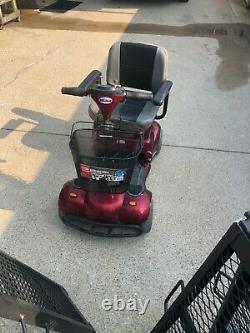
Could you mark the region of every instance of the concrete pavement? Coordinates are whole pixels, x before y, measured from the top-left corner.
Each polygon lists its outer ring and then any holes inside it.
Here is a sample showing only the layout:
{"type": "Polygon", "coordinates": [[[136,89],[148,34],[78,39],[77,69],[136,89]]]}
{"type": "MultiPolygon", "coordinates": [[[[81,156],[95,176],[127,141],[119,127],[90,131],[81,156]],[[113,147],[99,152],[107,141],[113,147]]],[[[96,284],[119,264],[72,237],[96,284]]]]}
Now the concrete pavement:
{"type": "Polygon", "coordinates": [[[50,28],[57,25],[57,28],[62,28],[67,29],[67,27],[72,30],[77,29],[97,28],[99,24],[102,29],[107,29],[109,25],[119,24],[124,26],[130,24],[142,24],[147,25],[154,24],[166,26],[174,26],[179,27],[194,24],[227,24],[242,23],[249,24],[249,12],[245,9],[243,0],[210,0],[209,2],[204,0],[184,2],[173,0],[158,0],[153,2],[149,0],[142,1],[140,0],[123,0],[119,1],[109,0],[100,0],[94,1],[89,0],[83,2],[72,10],[65,13],[54,13],[25,10],[21,11],[27,18],[20,24],[25,26],[32,27],[46,26],[50,28]],[[39,15],[39,20],[33,19],[39,15]]]}
{"type": "MultiPolygon", "coordinates": [[[[0,197],[0,248],[64,285],[85,316],[99,332],[149,332],[162,314],[164,298],[178,278],[182,277],[187,281],[200,265],[233,220],[241,216],[249,207],[250,160],[249,107],[249,55],[250,47],[246,39],[235,36],[193,37],[140,34],[87,32],[33,27],[27,28],[24,17],[22,25],[10,24],[0,34],[0,61],[6,65],[1,67],[0,98],[0,197]],[[164,147],[153,164],[147,185],[153,191],[155,212],[152,232],[137,239],[102,239],[89,236],[67,228],[62,224],[57,215],[57,196],[64,181],[75,176],[75,171],[68,147],[68,135],[73,120],[87,119],[86,110],[89,101],[60,95],[61,85],[78,83],[93,68],[104,68],[109,47],[117,40],[140,41],[162,45],[169,50],[169,78],[175,82],[170,101],[168,117],[161,122],[164,130],[164,147]],[[113,298],[114,293],[125,299],[136,296],[150,299],[149,309],[144,316],[129,312],[106,312],[101,309],[102,298],[113,298]]],[[[207,6],[212,18],[219,23],[237,22],[226,2],[215,2],[213,7],[200,0],[199,5],[207,6]],[[221,17],[219,13],[226,13],[224,22],[221,17]]],[[[167,8],[176,8],[171,17],[178,23],[180,19],[176,9],[183,16],[189,5],[169,3],[167,8]]],[[[195,20],[190,19],[190,24],[203,21],[194,0],[189,4],[194,8],[195,20]]],[[[136,4],[141,10],[153,10],[153,6],[147,3],[136,4]]],[[[125,11],[132,10],[125,3],[121,3],[125,11]]],[[[156,19],[163,15],[161,6],[156,19]]],[[[102,5],[108,7],[110,3],[106,2],[102,5]]],[[[131,14],[131,20],[137,19],[131,14]]],[[[235,6],[241,3],[235,1],[235,6]]]]}

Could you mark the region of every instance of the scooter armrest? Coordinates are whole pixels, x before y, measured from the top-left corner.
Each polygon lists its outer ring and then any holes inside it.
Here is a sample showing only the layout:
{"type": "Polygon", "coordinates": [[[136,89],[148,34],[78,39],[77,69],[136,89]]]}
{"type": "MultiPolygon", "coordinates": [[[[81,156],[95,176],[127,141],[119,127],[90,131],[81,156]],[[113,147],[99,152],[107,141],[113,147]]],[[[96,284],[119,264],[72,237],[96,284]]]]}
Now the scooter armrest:
{"type": "Polygon", "coordinates": [[[161,85],[157,92],[154,94],[153,99],[153,103],[158,106],[161,106],[164,102],[167,96],[168,96],[173,84],[173,82],[168,80],[164,80],[161,85]]]}

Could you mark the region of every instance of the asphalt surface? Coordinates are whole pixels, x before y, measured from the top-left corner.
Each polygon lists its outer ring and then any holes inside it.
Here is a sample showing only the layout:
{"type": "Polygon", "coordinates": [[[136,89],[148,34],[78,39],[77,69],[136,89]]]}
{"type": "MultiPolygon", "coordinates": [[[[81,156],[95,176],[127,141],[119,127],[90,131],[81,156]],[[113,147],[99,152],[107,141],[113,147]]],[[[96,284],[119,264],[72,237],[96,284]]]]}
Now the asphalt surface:
{"type": "Polygon", "coordinates": [[[16,257],[64,286],[80,309],[98,332],[149,332],[162,315],[164,298],[178,279],[182,278],[187,282],[234,220],[242,216],[245,210],[249,210],[250,194],[249,188],[250,180],[249,83],[250,47],[245,30],[242,38],[242,24],[247,24],[250,14],[244,7],[243,1],[192,1],[188,3],[162,2],[156,5],[146,1],[115,2],[100,0],[94,3],[90,1],[65,14],[55,14],[24,11],[21,24],[11,23],[0,32],[0,58],[1,62],[0,77],[0,249],[16,257]],[[160,122],[164,131],[162,152],[153,163],[147,183],[148,188],[153,192],[154,204],[154,216],[152,232],[137,239],[105,239],[89,236],[67,228],[61,222],[57,214],[57,197],[63,182],[76,176],[68,145],[68,136],[73,120],[87,120],[87,108],[89,101],[60,95],[60,86],[77,84],[93,68],[104,70],[109,47],[118,40],[137,41],[156,44],[167,48],[169,55],[169,78],[175,83],[170,99],[168,116],[160,122]],[[125,300],[133,297],[151,300],[145,315],[129,312],[103,311],[101,304],[104,298],[113,298],[115,293],[125,300]],[[139,33],[128,33],[132,23],[134,30],[141,24],[139,33]],[[155,23],[161,26],[159,32],[154,35],[155,23]],[[104,25],[111,27],[108,32],[101,32],[104,25]],[[220,29],[213,33],[218,25],[223,25],[224,31],[220,29]],[[86,26],[86,14],[90,23],[86,26]],[[117,26],[116,22],[125,24],[117,26]]]}

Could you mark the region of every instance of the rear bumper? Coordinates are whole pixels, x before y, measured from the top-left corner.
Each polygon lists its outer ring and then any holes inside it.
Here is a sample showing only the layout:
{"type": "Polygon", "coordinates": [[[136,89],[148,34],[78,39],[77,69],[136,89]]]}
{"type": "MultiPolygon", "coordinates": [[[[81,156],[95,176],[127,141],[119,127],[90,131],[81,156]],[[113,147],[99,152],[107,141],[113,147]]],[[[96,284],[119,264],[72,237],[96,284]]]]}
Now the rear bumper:
{"type": "Polygon", "coordinates": [[[140,225],[136,224],[121,224],[117,223],[115,224],[107,223],[103,223],[91,220],[85,217],[81,216],[76,216],[65,213],[63,210],[59,209],[59,215],[65,225],[72,227],[89,234],[97,236],[106,237],[136,237],[140,235],[145,232],[148,232],[148,226],[152,224],[152,214],[150,214],[147,220],[140,225]]]}

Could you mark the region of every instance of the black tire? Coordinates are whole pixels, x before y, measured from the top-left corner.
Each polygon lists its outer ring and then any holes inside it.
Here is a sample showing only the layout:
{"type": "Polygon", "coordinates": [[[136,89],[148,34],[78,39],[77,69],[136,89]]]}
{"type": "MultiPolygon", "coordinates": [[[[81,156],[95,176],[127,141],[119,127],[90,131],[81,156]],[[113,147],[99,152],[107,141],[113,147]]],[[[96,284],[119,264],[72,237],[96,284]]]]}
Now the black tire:
{"type": "Polygon", "coordinates": [[[151,203],[150,212],[147,220],[144,224],[143,222],[142,228],[142,232],[145,233],[149,233],[151,231],[153,219],[153,202],[151,203]]]}
{"type": "Polygon", "coordinates": [[[245,0],[247,10],[248,9],[250,8],[250,0],[245,0]]]}

